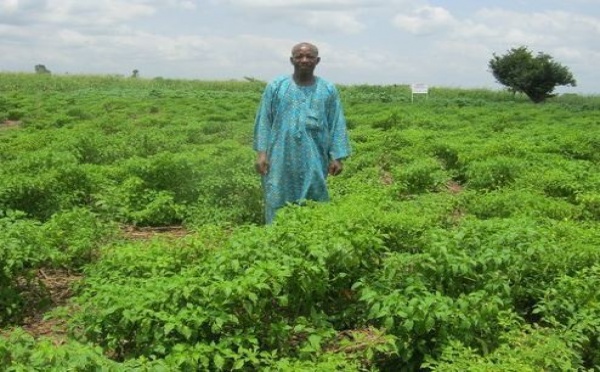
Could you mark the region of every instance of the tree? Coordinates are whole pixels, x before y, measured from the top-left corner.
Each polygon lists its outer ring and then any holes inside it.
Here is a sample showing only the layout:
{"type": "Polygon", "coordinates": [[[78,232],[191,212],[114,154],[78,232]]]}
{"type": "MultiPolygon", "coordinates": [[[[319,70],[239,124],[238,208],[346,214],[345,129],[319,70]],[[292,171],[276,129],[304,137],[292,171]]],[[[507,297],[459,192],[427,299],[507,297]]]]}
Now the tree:
{"type": "Polygon", "coordinates": [[[565,85],[576,86],[576,82],[569,69],[554,61],[550,55],[540,52],[537,56],[533,56],[532,52],[527,47],[521,46],[522,47],[512,49],[502,56],[493,55],[493,58],[489,62],[489,66],[497,82],[507,87],[513,92],[525,93],[534,103],[544,102],[546,99],[554,96],[553,92],[555,87],[565,85]]]}
{"type": "Polygon", "coordinates": [[[39,64],[34,66],[36,74],[49,74],[52,72],[46,68],[45,65],[39,64]]]}
{"type": "Polygon", "coordinates": [[[132,73],[131,77],[134,78],[138,78],[139,76],[139,70],[135,69],[132,72],[132,73]]]}

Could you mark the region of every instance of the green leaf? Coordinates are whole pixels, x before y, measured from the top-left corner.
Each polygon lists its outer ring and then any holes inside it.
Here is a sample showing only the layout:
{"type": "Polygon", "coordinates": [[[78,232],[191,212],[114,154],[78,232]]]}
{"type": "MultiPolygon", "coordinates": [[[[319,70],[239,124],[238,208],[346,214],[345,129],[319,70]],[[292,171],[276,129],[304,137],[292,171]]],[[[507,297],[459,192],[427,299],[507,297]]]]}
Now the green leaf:
{"type": "Polygon", "coordinates": [[[410,319],[408,319],[403,322],[403,328],[407,331],[412,331],[414,326],[414,321],[410,319]]]}
{"type": "Polygon", "coordinates": [[[219,354],[215,354],[213,361],[215,365],[215,366],[218,370],[222,370],[224,366],[225,362],[224,358],[219,354]]]}
{"type": "Polygon", "coordinates": [[[258,300],[258,296],[254,293],[250,292],[249,294],[248,292],[248,298],[252,301],[255,306],[258,300]]]}
{"type": "Polygon", "coordinates": [[[308,339],[309,343],[314,350],[319,350],[321,345],[322,337],[317,335],[313,335],[310,335],[308,339]]]}
{"type": "Polygon", "coordinates": [[[237,359],[234,364],[233,366],[233,370],[238,370],[242,369],[245,363],[246,362],[242,359],[237,359]]]}

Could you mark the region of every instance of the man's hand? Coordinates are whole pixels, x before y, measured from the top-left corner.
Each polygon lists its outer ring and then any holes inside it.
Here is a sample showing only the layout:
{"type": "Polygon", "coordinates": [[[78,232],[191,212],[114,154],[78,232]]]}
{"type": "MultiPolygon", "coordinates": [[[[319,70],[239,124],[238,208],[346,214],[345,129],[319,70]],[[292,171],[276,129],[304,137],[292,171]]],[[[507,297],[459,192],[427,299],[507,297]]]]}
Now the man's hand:
{"type": "Polygon", "coordinates": [[[258,173],[264,176],[268,173],[269,164],[268,161],[266,152],[258,152],[257,155],[257,159],[255,164],[255,168],[258,173]]]}
{"type": "Polygon", "coordinates": [[[343,165],[341,160],[333,160],[329,162],[328,173],[333,176],[337,176],[338,175],[342,172],[343,168],[343,165]]]}

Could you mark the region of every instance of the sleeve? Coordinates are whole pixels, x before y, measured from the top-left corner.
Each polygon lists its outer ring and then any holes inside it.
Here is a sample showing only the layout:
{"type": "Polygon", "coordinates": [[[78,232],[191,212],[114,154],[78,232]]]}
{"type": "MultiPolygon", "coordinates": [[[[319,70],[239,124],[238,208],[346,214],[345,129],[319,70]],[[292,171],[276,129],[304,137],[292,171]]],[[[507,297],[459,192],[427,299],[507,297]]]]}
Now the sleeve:
{"type": "Polygon", "coordinates": [[[268,84],[264,91],[255,117],[253,149],[258,152],[266,152],[268,148],[271,131],[273,120],[273,113],[272,109],[273,99],[273,84],[268,84]]]}
{"type": "Polygon", "coordinates": [[[335,160],[347,158],[351,153],[351,149],[347,132],[346,122],[341,101],[338,90],[333,85],[332,88],[328,106],[329,137],[330,141],[328,150],[330,158],[335,160]]]}

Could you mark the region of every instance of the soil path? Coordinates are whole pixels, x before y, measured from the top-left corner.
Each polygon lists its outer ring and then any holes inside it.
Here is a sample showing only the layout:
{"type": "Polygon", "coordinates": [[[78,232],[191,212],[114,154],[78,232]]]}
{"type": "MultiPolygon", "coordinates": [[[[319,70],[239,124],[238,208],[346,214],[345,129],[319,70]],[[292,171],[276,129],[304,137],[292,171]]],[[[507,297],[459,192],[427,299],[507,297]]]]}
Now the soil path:
{"type": "Polygon", "coordinates": [[[21,122],[16,120],[6,120],[2,122],[0,122],[0,130],[4,130],[12,128],[16,128],[20,126],[21,124],[21,122]]]}

